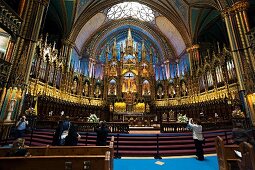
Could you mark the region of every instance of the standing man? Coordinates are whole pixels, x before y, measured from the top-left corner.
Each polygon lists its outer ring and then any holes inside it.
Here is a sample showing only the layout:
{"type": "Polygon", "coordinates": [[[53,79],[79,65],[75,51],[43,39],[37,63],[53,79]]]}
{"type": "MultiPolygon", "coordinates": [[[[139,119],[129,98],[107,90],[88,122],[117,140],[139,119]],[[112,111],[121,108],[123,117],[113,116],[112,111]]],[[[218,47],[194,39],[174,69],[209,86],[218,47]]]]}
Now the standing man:
{"type": "Polygon", "coordinates": [[[16,128],[16,140],[18,138],[22,138],[24,136],[26,128],[28,124],[28,121],[26,120],[26,116],[22,116],[18,122],[17,121],[16,128]]]}
{"type": "Polygon", "coordinates": [[[188,126],[192,129],[193,133],[193,137],[195,145],[196,151],[196,155],[198,160],[204,160],[204,155],[203,146],[204,140],[202,132],[202,128],[200,120],[194,121],[193,120],[191,117],[189,120],[188,126]]]}
{"type": "Polygon", "coordinates": [[[107,144],[107,138],[108,134],[110,131],[108,127],[107,128],[106,123],[105,121],[101,121],[99,122],[99,126],[100,127],[96,128],[95,132],[97,133],[97,137],[96,144],[98,146],[106,146],[107,144]]]}

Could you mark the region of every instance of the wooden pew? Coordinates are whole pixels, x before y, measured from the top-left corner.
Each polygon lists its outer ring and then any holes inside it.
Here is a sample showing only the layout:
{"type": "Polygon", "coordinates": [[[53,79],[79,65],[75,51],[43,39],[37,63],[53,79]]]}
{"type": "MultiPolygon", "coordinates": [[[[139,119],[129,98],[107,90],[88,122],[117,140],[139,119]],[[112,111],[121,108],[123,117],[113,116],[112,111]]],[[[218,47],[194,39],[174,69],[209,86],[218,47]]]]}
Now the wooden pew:
{"type": "MultiPolygon", "coordinates": [[[[109,146],[48,146],[38,146],[26,147],[26,148],[31,155],[34,156],[74,156],[93,155],[93,156],[100,155],[104,155],[108,150],[110,154],[109,160],[110,164],[110,169],[113,170],[114,147],[114,137],[112,137],[109,146]]],[[[0,157],[4,157],[10,152],[10,148],[0,148],[0,157]]]]}
{"type": "Polygon", "coordinates": [[[235,150],[239,150],[239,146],[237,145],[224,145],[224,142],[222,138],[218,136],[216,138],[216,149],[218,161],[219,167],[220,170],[230,170],[232,165],[236,165],[237,167],[237,163],[238,159],[234,151],[235,150]]]}
{"type": "Polygon", "coordinates": [[[3,170],[57,170],[107,170],[111,170],[110,167],[110,152],[108,151],[103,155],[98,155],[66,156],[42,156],[20,157],[0,157],[0,169],[3,170]]]}
{"type": "MultiPolygon", "coordinates": [[[[48,145],[46,146],[39,146],[25,147],[31,155],[40,156],[45,156],[48,148],[50,146],[48,145]]],[[[0,157],[5,157],[7,154],[8,153],[10,152],[11,148],[0,148],[0,157]]]]}
{"type": "Polygon", "coordinates": [[[255,154],[254,149],[252,145],[246,142],[244,142],[240,144],[240,151],[242,155],[242,156],[238,161],[238,165],[240,170],[255,170],[255,154]]]}
{"type": "MultiPolygon", "coordinates": [[[[49,156],[68,155],[94,155],[103,154],[107,151],[110,151],[112,159],[114,156],[114,136],[112,136],[109,146],[48,146],[50,145],[44,146],[37,146],[25,147],[31,155],[36,156],[49,156]]],[[[0,148],[0,157],[4,157],[5,156],[10,152],[10,148],[0,148]]]]}

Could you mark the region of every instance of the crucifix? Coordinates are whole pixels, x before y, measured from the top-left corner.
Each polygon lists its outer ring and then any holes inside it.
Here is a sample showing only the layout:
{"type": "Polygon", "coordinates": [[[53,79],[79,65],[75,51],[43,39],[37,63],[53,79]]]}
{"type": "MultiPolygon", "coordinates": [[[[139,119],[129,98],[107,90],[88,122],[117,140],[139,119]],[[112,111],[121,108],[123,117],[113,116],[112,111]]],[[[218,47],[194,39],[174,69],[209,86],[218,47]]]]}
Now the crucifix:
{"type": "Polygon", "coordinates": [[[133,92],[132,89],[133,91],[132,86],[132,81],[134,78],[134,76],[129,73],[130,74],[123,76],[127,79],[126,86],[126,92],[133,92]]]}

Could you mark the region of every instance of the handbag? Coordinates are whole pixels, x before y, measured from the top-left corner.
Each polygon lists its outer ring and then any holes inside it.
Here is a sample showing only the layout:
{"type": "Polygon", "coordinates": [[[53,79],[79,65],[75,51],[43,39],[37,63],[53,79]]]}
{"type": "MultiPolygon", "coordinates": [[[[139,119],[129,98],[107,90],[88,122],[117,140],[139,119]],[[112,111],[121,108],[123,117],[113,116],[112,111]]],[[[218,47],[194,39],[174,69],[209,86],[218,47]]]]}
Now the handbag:
{"type": "Polygon", "coordinates": [[[65,140],[68,135],[70,127],[70,121],[69,124],[68,129],[63,131],[60,137],[60,145],[62,145],[62,147],[65,143],[65,140]]]}

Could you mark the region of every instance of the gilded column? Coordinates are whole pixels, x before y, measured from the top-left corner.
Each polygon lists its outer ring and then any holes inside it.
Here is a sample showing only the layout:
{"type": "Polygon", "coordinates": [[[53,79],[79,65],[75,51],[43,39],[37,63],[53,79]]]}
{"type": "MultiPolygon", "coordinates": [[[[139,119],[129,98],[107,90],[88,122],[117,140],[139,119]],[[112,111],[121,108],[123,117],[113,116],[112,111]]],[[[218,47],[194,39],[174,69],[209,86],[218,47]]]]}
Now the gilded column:
{"type": "Polygon", "coordinates": [[[12,38],[11,38],[8,43],[7,52],[6,50],[5,60],[9,62],[12,62],[13,59],[12,56],[14,50],[15,40],[12,38]]]}
{"type": "Polygon", "coordinates": [[[247,29],[247,24],[243,25],[245,23],[245,19],[243,16],[243,11],[247,9],[248,3],[247,1],[239,1],[230,7],[223,10],[222,15],[225,21],[231,49],[237,75],[238,82],[239,86],[239,94],[242,104],[243,107],[246,112],[246,117],[251,118],[250,112],[247,104],[246,97],[246,91],[250,81],[252,80],[252,76],[254,76],[254,72],[253,68],[251,70],[250,67],[253,67],[250,63],[250,60],[249,51],[247,51],[247,44],[245,39],[246,39],[244,34],[247,29]]]}
{"type": "Polygon", "coordinates": [[[72,49],[74,46],[72,42],[68,40],[64,40],[63,43],[62,47],[60,51],[60,57],[64,64],[64,70],[62,70],[62,75],[63,79],[61,81],[61,85],[60,89],[63,91],[68,91],[67,87],[68,83],[68,79],[67,74],[70,70],[71,59],[72,49]]]}
{"type": "Polygon", "coordinates": [[[108,57],[109,51],[109,47],[107,47],[106,54],[105,53],[106,59],[106,61],[104,69],[104,73],[103,77],[104,83],[104,93],[103,97],[105,100],[106,102],[108,95],[108,74],[109,76],[108,72],[109,66],[108,57]]]}
{"type": "MultiPolygon", "coordinates": [[[[27,85],[29,80],[32,61],[35,51],[35,49],[42,21],[43,15],[47,6],[48,6],[49,0],[22,0],[20,4],[21,4],[19,11],[20,12],[20,16],[23,20],[20,32],[17,38],[15,49],[13,56],[14,60],[8,84],[9,87],[18,87],[16,86],[22,87],[23,90],[18,112],[19,114],[21,111],[21,109],[26,90],[27,85]]],[[[18,105],[14,106],[18,108],[18,105]]]]}
{"type": "Polygon", "coordinates": [[[197,44],[195,44],[193,45],[186,50],[188,54],[189,58],[190,68],[190,74],[193,75],[199,63],[200,58],[199,55],[199,50],[200,46],[197,44]]]}

